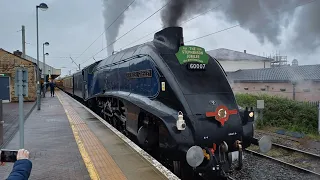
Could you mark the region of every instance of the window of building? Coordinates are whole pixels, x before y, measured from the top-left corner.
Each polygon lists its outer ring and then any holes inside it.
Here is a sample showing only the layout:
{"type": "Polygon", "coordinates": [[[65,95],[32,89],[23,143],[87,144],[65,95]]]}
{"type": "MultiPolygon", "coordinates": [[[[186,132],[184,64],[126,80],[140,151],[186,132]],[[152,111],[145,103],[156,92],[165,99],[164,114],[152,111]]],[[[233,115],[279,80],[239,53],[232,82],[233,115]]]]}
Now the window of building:
{"type": "Polygon", "coordinates": [[[304,92],[310,92],[310,89],[303,89],[304,92]]]}

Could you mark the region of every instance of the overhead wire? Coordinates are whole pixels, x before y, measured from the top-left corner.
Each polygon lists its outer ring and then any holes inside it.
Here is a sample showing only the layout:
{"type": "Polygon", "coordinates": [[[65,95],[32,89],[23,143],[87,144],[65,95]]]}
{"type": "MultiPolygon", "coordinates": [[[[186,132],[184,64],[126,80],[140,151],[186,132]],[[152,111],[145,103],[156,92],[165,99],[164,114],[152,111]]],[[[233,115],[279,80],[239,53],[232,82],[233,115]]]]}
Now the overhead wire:
{"type": "MultiPolygon", "coordinates": [[[[223,4],[219,4],[219,5],[213,8],[209,9],[209,10],[199,14],[181,23],[181,25],[182,25],[192,20],[197,18],[210,12],[222,5],[223,4]]],[[[146,35],[145,35],[142,37],[126,45],[119,49],[123,49],[143,39],[148,36],[157,32],[163,28],[160,28],[158,29],[157,30],[150,33],[146,35]]]]}
{"type": "Polygon", "coordinates": [[[82,65],[85,61],[86,62],[92,58],[96,55],[98,54],[113,44],[129,33],[133,30],[139,26],[147,20],[153,16],[169,4],[172,1],[167,2],[164,6],[163,6],[148,17],[134,27],[121,36],[111,43],[109,44],[101,50],[95,54],[90,58],[83,62],[82,65]]]}
{"type": "MultiPolygon", "coordinates": [[[[241,25],[242,24],[236,24],[238,25],[234,25],[230,27],[228,27],[224,29],[211,33],[208,34],[203,36],[192,39],[185,42],[186,43],[200,39],[216,34],[227,30],[232,29],[241,25]]],[[[318,0],[311,0],[311,1],[304,3],[301,4],[293,7],[294,8],[289,8],[286,10],[282,10],[283,12],[295,9],[302,6],[312,3],[318,0]]]]}
{"type": "Polygon", "coordinates": [[[232,26],[218,31],[205,35],[200,37],[189,40],[184,43],[186,43],[200,39],[201,39],[205,37],[210,36],[214,34],[216,34],[227,30],[232,29],[236,27],[240,26],[240,24],[239,24],[232,26]]]}
{"type": "MultiPolygon", "coordinates": [[[[104,48],[93,56],[87,60],[85,62],[89,60],[93,57],[101,52],[108,47],[116,42],[127,34],[140,25],[148,19],[158,12],[166,6],[167,6],[169,2],[166,4],[150,16],[146,19],[130,30],[119,38],[117,39],[113,42],[104,48]]],[[[242,24],[237,24],[218,31],[213,32],[206,35],[202,36],[186,41],[186,43],[189,42],[200,39],[210,36],[214,34],[215,34],[232,29],[241,25],[242,24]]],[[[287,10],[297,9],[295,8],[300,7],[311,3],[316,1],[318,0],[311,0],[313,1],[306,2],[289,9],[287,10]]],[[[194,18],[192,18],[184,22],[185,23],[192,20],[192,19],[196,19],[194,18]]],[[[207,11],[206,12],[206,13],[210,11],[211,10],[207,11]]],[[[200,16],[199,14],[198,17],[200,16]]]]}
{"type": "MultiPolygon", "coordinates": [[[[77,61],[77,59],[83,55],[98,39],[114,24],[124,13],[136,0],[133,0],[118,16],[103,32],[104,33],[101,33],[88,47],[82,52],[84,53],[80,53],[82,54],[74,60],[77,61]]],[[[82,64],[81,62],[80,64],[82,64]]]]}

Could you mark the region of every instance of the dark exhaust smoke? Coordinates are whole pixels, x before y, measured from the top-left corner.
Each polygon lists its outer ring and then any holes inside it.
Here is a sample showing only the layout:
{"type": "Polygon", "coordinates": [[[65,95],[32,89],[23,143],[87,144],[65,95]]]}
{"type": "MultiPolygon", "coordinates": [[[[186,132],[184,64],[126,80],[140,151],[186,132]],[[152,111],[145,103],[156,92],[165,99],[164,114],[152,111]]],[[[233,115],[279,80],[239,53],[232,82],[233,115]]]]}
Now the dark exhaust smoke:
{"type": "Polygon", "coordinates": [[[180,23],[195,14],[198,14],[199,12],[203,12],[212,8],[217,3],[213,0],[165,0],[168,4],[161,12],[161,17],[163,25],[163,28],[175,26],[180,26],[180,23]]]}
{"type": "Polygon", "coordinates": [[[222,14],[225,20],[233,24],[240,24],[240,27],[249,31],[256,36],[260,43],[264,44],[267,40],[276,46],[282,44],[280,37],[281,34],[285,34],[289,45],[296,51],[304,52],[316,50],[320,45],[320,1],[284,0],[205,0],[165,0],[169,4],[161,11],[161,17],[164,28],[174,26],[181,26],[181,22],[196,14],[199,14],[214,7],[220,2],[222,6],[216,9],[216,11],[222,14]],[[286,28],[293,28],[293,32],[289,32],[286,28]]]}

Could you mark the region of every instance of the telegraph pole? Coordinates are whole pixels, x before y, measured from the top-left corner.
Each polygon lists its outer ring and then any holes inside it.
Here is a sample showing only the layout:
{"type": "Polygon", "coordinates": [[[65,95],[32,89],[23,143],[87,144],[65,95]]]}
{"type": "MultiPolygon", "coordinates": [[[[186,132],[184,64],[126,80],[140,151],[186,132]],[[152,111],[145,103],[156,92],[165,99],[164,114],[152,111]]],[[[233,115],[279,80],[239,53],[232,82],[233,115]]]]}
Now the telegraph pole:
{"type": "Polygon", "coordinates": [[[24,59],[26,54],[25,43],[26,45],[25,38],[25,27],[26,26],[22,25],[22,56],[24,59]]]}

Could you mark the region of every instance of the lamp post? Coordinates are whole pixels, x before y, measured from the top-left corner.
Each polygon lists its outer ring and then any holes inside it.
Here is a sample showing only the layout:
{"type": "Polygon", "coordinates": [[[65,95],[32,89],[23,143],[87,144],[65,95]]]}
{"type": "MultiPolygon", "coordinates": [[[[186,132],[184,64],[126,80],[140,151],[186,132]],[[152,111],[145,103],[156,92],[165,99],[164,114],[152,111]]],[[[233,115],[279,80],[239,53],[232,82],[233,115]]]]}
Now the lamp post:
{"type": "Polygon", "coordinates": [[[43,97],[45,97],[45,94],[47,90],[47,77],[46,79],[47,76],[46,71],[45,56],[49,56],[49,53],[45,53],[43,56],[43,60],[44,68],[43,67],[44,71],[44,74],[43,72],[44,76],[44,89],[43,93],[44,93],[43,97]]]}
{"type": "Polygon", "coordinates": [[[45,97],[46,89],[47,91],[46,85],[46,81],[47,83],[46,78],[46,71],[45,56],[50,54],[46,53],[44,53],[44,46],[49,46],[49,42],[45,42],[44,44],[43,42],[43,68],[44,82],[44,89],[43,93],[44,93],[43,97],[45,97]]]}
{"type": "Polygon", "coordinates": [[[40,3],[42,4],[36,6],[36,21],[37,37],[37,109],[40,110],[40,101],[41,103],[40,98],[40,76],[41,78],[39,71],[39,40],[38,23],[38,10],[39,8],[44,11],[48,9],[48,8],[47,4],[44,3],[40,3]]]}

